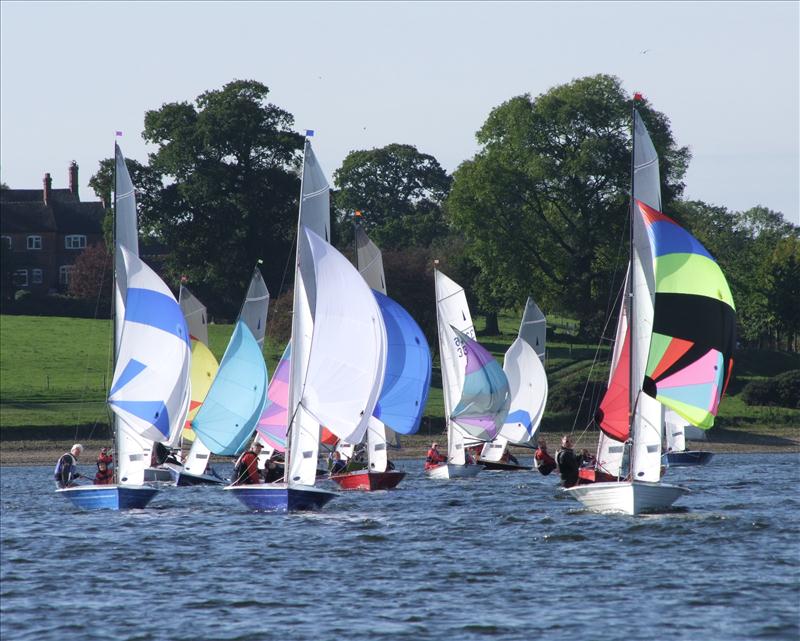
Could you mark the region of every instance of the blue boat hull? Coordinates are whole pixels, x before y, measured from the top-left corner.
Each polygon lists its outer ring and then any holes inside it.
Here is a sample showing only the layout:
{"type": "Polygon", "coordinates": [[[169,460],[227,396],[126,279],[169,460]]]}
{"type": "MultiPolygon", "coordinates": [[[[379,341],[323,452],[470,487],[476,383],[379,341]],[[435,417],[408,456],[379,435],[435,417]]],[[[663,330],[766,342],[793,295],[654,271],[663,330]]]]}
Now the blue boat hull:
{"type": "Polygon", "coordinates": [[[693,466],[705,465],[710,462],[713,457],[713,453],[706,451],[683,451],[679,452],[673,451],[662,454],[662,463],[672,467],[693,466]]]}
{"type": "Polygon", "coordinates": [[[270,483],[272,484],[228,486],[223,489],[233,493],[236,498],[252,511],[288,512],[316,510],[320,509],[336,496],[336,493],[310,486],[288,486],[284,483],[270,483]]]}
{"type": "Polygon", "coordinates": [[[158,491],[156,488],[144,486],[98,485],[96,486],[80,486],[56,490],[57,492],[72,502],[75,506],[85,510],[99,510],[104,509],[117,510],[140,509],[145,508],[158,491]]]}

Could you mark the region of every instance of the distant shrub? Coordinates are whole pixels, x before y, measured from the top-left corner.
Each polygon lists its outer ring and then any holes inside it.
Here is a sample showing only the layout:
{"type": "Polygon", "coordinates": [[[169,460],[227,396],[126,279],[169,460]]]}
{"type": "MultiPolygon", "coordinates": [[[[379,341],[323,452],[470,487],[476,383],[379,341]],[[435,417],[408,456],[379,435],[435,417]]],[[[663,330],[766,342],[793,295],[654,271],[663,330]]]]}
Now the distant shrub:
{"type": "Polygon", "coordinates": [[[776,406],[790,408],[800,408],[800,369],[786,372],[766,380],[752,381],[745,386],[742,392],[742,397],[747,405],[776,406]]]}

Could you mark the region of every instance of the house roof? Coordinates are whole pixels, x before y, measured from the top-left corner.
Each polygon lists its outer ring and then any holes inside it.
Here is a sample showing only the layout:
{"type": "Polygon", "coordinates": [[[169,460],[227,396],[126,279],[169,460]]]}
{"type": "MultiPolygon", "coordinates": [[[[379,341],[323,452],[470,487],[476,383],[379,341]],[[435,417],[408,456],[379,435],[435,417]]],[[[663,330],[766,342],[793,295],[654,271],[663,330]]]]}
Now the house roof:
{"type": "Polygon", "coordinates": [[[0,200],[0,230],[5,233],[58,232],[66,234],[102,234],[102,223],[105,213],[102,202],[81,202],[67,190],[54,190],[57,194],[50,199],[50,204],[43,203],[42,190],[3,190],[3,196],[0,200]],[[31,193],[38,194],[38,199],[27,199],[31,193]]]}

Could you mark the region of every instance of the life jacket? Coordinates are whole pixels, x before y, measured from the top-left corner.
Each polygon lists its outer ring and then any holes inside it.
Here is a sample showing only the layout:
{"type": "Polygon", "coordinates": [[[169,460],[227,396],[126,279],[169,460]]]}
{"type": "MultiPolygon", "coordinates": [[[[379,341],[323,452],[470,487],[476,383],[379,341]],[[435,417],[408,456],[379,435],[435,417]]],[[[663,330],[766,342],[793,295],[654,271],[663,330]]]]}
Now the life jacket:
{"type": "Polygon", "coordinates": [[[111,454],[105,453],[107,454],[101,453],[100,452],[97,459],[97,463],[105,463],[109,466],[111,464],[113,460],[113,456],[111,454]]]}
{"type": "Polygon", "coordinates": [[[54,479],[57,481],[61,481],[65,466],[70,472],[75,463],[75,459],[72,454],[68,452],[62,455],[59,459],[54,469],[54,479]]]}
{"type": "Polygon", "coordinates": [[[234,470],[233,485],[248,484],[250,483],[250,478],[249,467],[254,458],[257,462],[257,455],[251,451],[246,451],[240,458],[235,465],[234,470]]]}
{"type": "Polygon", "coordinates": [[[111,469],[107,469],[104,471],[98,469],[94,481],[94,485],[101,485],[110,484],[113,480],[113,472],[111,469]]]}

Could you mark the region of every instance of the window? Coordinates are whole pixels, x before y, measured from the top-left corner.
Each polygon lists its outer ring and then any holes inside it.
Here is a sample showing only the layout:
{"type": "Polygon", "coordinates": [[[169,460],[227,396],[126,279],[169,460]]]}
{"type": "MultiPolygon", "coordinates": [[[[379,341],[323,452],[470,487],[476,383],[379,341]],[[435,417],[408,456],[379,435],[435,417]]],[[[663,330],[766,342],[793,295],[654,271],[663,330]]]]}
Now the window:
{"type": "Polygon", "coordinates": [[[37,235],[31,235],[27,237],[27,250],[40,250],[42,247],[42,237],[37,235]]]}
{"type": "Polygon", "coordinates": [[[71,274],[74,268],[74,265],[62,265],[59,269],[59,283],[63,285],[69,285],[71,274]]]}
{"type": "Polygon", "coordinates": [[[2,236],[2,248],[5,249],[12,249],[12,238],[9,236],[2,236]]]}
{"type": "Polygon", "coordinates": [[[28,287],[28,269],[21,269],[14,271],[12,281],[15,286],[22,287],[28,287]]]}
{"type": "Polygon", "coordinates": [[[42,284],[43,280],[43,269],[32,269],[32,284],[42,284]]]}
{"type": "Polygon", "coordinates": [[[84,235],[67,235],[65,238],[65,249],[83,249],[86,247],[87,237],[84,235]]]}

